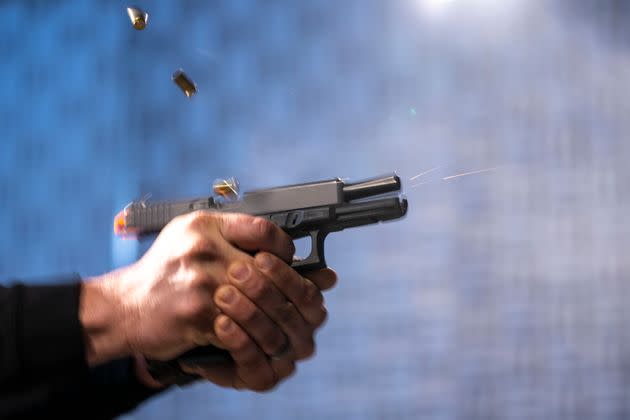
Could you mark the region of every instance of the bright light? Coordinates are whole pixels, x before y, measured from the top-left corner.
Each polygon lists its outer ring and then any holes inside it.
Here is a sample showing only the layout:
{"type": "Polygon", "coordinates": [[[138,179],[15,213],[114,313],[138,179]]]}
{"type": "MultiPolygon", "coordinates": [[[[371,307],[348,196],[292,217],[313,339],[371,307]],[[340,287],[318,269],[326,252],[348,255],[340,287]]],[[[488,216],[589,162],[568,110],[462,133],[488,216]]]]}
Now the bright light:
{"type": "Polygon", "coordinates": [[[486,15],[487,16],[504,13],[512,8],[519,0],[413,0],[420,5],[421,10],[428,16],[438,17],[450,14],[462,13],[467,14],[471,12],[480,16],[486,15]]]}
{"type": "Polygon", "coordinates": [[[422,9],[424,13],[430,16],[440,16],[444,14],[457,0],[419,0],[422,9]]]}

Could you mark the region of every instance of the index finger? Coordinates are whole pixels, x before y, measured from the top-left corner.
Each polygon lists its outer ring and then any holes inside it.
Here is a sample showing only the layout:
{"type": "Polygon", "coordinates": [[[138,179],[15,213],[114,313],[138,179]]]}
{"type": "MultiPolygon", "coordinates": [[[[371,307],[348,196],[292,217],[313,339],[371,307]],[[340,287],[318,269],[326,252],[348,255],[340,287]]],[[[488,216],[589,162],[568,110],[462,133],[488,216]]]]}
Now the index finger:
{"type": "Polygon", "coordinates": [[[219,229],[222,235],[226,240],[244,251],[251,252],[265,251],[275,255],[283,260],[287,263],[291,261],[295,252],[295,246],[290,236],[274,223],[266,219],[245,214],[233,213],[225,213],[220,215],[219,229]]]}

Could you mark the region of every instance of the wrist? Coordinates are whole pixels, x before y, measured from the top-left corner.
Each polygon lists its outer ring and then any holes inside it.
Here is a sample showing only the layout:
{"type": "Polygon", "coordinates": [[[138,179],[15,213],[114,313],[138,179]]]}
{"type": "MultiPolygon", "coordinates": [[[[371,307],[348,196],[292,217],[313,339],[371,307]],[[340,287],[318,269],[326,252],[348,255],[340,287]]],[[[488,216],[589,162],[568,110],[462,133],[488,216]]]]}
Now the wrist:
{"type": "Polygon", "coordinates": [[[87,362],[90,367],[114,359],[130,356],[131,352],[124,329],[125,322],[122,303],[118,291],[117,283],[120,272],[115,272],[88,279],[82,284],[80,296],[79,317],[83,331],[87,362]]]}

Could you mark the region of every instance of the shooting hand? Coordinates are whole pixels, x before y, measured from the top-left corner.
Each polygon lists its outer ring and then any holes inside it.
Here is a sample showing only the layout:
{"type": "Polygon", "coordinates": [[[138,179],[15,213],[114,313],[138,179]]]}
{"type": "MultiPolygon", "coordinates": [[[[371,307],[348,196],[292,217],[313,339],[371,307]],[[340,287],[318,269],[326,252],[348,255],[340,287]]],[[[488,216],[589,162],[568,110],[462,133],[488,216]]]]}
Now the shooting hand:
{"type": "Polygon", "coordinates": [[[176,218],[164,228],[144,256],[135,264],[87,281],[82,290],[80,317],[86,333],[87,358],[90,365],[131,354],[153,359],[168,360],[196,346],[211,344],[229,350],[236,363],[203,368],[203,376],[219,385],[258,390],[267,390],[292,373],[295,361],[310,356],[314,350],[313,332],[324,320],[323,299],[316,284],[320,281],[327,285],[334,283],[334,272],[326,270],[312,274],[315,283],[300,276],[288,266],[295,251],[292,240],[276,225],[264,219],[240,214],[194,212],[176,218]],[[272,360],[269,355],[285,356],[272,360]],[[262,251],[254,257],[254,251],[262,251]]]}
{"type": "MultiPolygon", "coordinates": [[[[222,343],[215,334],[214,327],[220,310],[215,303],[215,293],[220,286],[232,282],[243,267],[250,267],[254,273],[253,257],[242,250],[252,247],[269,251],[289,261],[294,253],[293,243],[283,231],[264,219],[243,215],[202,212],[194,212],[176,218],[163,229],[151,247],[139,261],[129,266],[86,281],[82,289],[80,319],[85,330],[87,358],[90,365],[133,354],[141,354],[150,359],[168,360],[196,346],[211,344],[221,347],[222,343]]],[[[264,351],[273,352],[284,345],[285,335],[263,312],[237,290],[233,288],[233,315],[256,340],[264,351]]],[[[229,290],[222,290],[221,298],[228,300],[229,290]]]]}

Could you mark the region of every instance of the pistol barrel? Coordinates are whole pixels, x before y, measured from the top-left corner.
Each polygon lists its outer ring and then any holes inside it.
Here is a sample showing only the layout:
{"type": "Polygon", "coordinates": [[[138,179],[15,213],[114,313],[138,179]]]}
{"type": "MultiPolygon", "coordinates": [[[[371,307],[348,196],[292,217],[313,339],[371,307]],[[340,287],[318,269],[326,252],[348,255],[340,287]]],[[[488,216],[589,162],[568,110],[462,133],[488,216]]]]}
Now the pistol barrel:
{"type": "Polygon", "coordinates": [[[400,190],[401,186],[400,178],[396,175],[372,179],[352,184],[346,184],[343,188],[344,200],[349,201],[369,197],[394,191],[400,190]]]}

